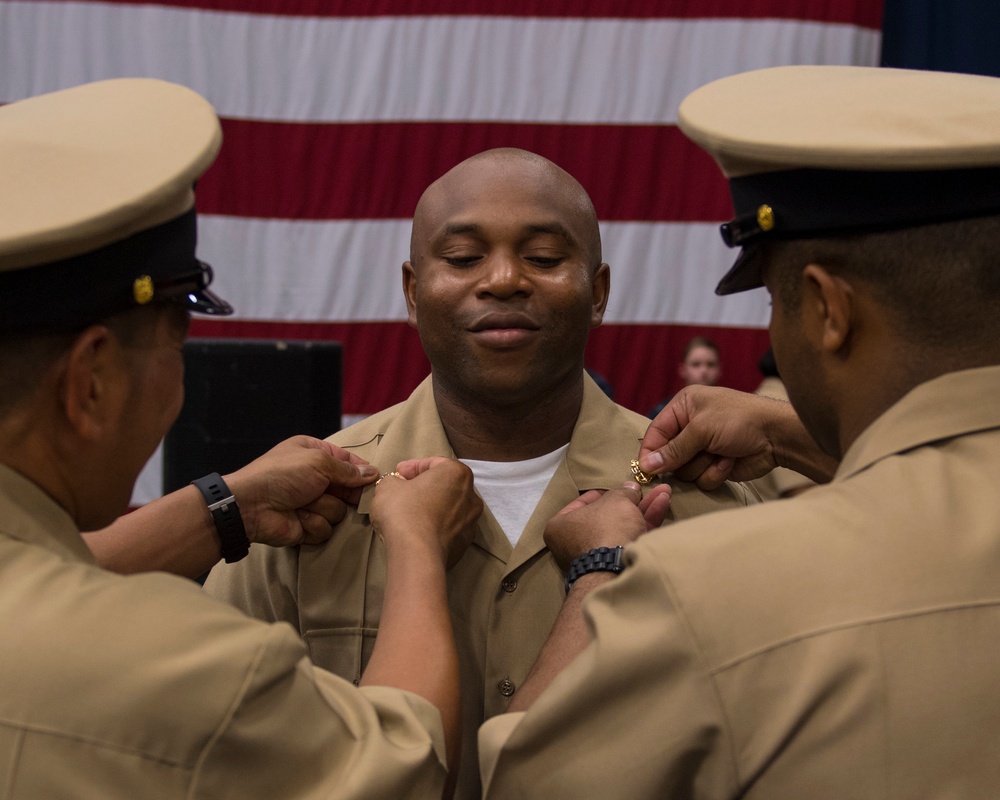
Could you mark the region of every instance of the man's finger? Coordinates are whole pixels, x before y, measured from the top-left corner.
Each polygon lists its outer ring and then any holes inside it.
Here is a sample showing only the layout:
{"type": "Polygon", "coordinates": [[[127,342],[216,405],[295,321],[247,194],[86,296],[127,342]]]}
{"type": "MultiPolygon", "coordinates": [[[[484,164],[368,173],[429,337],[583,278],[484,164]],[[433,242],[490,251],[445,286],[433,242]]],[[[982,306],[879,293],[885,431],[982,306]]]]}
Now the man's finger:
{"type": "Polygon", "coordinates": [[[734,458],[719,458],[709,465],[695,481],[696,485],[703,490],[710,490],[715,489],[722,485],[729,477],[735,464],[734,458]]]}
{"type": "Polygon", "coordinates": [[[648,531],[662,526],[670,509],[670,494],[660,494],[655,496],[643,512],[643,517],[648,531]]]}
{"type": "Polygon", "coordinates": [[[625,481],[618,491],[623,492],[634,504],[638,505],[642,500],[642,490],[640,485],[634,481],[625,481]]]}
{"type": "Polygon", "coordinates": [[[590,490],[569,503],[558,512],[556,516],[566,514],[593,503],[603,495],[603,491],[599,490],[590,490]]]}
{"type": "Polygon", "coordinates": [[[682,431],[683,425],[675,413],[675,405],[672,401],[654,418],[648,427],[640,445],[639,455],[640,467],[647,471],[655,471],[644,466],[644,458],[653,453],[660,451],[682,431]]]}
{"type": "Polygon", "coordinates": [[[304,509],[300,509],[296,512],[302,531],[302,538],[300,543],[307,544],[320,544],[331,538],[334,528],[330,521],[321,514],[304,509]]]}
{"type": "Polygon", "coordinates": [[[379,477],[379,470],[375,467],[364,463],[356,464],[341,460],[326,452],[318,468],[327,479],[334,494],[337,487],[362,487],[371,483],[379,477]]]}
{"type": "Polygon", "coordinates": [[[687,463],[672,471],[673,475],[681,480],[696,483],[702,476],[716,461],[717,457],[703,451],[695,456],[687,463]]]}
{"type": "Polygon", "coordinates": [[[429,470],[445,464],[453,463],[453,459],[437,456],[406,460],[401,462],[396,466],[395,470],[402,477],[408,479],[412,479],[429,470]]]}
{"type": "Polygon", "coordinates": [[[672,493],[672,488],[667,484],[657,484],[638,502],[639,509],[645,513],[646,509],[661,496],[664,496],[668,502],[672,493]]]}
{"type": "Polygon", "coordinates": [[[357,466],[366,466],[370,463],[354,453],[344,449],[324,440],[317,440],[321,442],[322,448],[335,458],[357,466]]]}
{"type": "Polygon", "coordinates": [[[652,452],[644,454],[640,450],[640,468],[651,474],[656,474],[675,471],[694,459],[708,446],[709,442],[702,433],[691,426],[687,426],[660,448],[652,452]]]}
{"type": "Polygon", "coordinates": [[[324,495],[305,506],[302,509],[320,517],[332,526],[343,520],[347,512],[348,504],[340,498],[330,495],[324,495]]]}
{"type": "Polygon", "coordinates": [[[672,491],[671,487],[665,483],[656,486],[643,497],[639,504],[639,509],[643,515],[647,530],[660,527],[663,523],[669,510],[672,491]]]}

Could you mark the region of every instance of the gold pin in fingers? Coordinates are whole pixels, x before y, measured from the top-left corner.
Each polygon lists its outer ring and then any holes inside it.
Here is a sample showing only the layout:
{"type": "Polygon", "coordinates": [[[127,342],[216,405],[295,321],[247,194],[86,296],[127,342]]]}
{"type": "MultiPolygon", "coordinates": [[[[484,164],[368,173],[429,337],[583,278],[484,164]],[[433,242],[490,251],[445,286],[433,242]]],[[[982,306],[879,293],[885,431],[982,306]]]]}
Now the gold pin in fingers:
{"type": "Polygon", "coordinates": [[[630,469],[635,479],[639,484],[644,485],[648,484],[652,481],[654,476],[652,476],[646,473],[640,468],[638,460],[632,460],[630,463],[630,469]]]}
{"type": "Polygon", "coordinates": [[[378,480],[377,479],[374,485],[377,486],[381,483],[383,479],[389,476],[402,477],[398,471],[391,471],[389,472],[382,473],[378,480]]]}

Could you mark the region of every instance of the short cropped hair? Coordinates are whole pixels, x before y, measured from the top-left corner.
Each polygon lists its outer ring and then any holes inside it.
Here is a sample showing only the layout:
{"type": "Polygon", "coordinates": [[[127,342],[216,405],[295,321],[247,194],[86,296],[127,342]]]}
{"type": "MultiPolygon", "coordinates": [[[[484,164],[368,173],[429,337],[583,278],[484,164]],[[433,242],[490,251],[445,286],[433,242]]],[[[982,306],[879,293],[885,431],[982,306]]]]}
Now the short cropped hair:
{"type": "MultiPolygon", "coordinates": [[[[48,331],[8,334],[0,337],[0,410],[0,416],[5,414],[28,397],[37,387],[45,374],[71,347],[82,330],[64,331],[48,331]]],[[[171,314],[171,323],[186,328],[189,313],[176,303],[164,302],[131,309],[94,323],[107,326],[125,348],[140,347],[151,338],[160,314],[171,314]]]]}
{"type": "Polygon", "coordinates": [[[718,358],[720,354],[719,347],[711,340],[703,336],[695,336],[687,344],[683,352],[682,361],[686,360],[693,350],[699,347],[703,347],[712,350],[718,358]]]}
{"type": "Polygon", "coordinates": [[[937,347],[966,346],[971,338],[1000,332],[1000,216],[989,216],[888,231],[771,242],[761,246],[757,257],[764,257],[767,273],[782,303],[793,312],[800,306],[801,270],[809,263],[818,263],[831,272],[861,281],[870,287],[876,300],[892,315],[902,331],[913,341],[937,347]]]}

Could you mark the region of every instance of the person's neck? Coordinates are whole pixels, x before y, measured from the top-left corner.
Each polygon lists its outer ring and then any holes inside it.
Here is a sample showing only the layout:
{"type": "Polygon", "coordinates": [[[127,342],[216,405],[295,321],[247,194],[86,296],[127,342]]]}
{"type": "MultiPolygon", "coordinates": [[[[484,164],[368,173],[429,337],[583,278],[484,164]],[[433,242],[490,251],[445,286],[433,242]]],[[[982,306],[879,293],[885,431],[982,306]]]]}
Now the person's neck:
{"type": "Polygon", "coordinates": [[[33,483],[46,494],[80,524],[80,507],[75,489],[72,457],[67,451],[68,436],[53,435],[59,420],[35,415],[20,411],[0,421],[0,462],[33,483]]]}
{"type": "Polygon", "coordinates": [[[519,402],[502,403],[493,398],[474,397],[470,394],[459,396],[434,380],[435,403],[446,434],[457,457],[485,461],[519,461],[539,457],[555,450],[569,442],[582,406],[583,390],[583,372],[564,386],[519,402]]]}
{"type": "MultiPolygon", "coordinates": [[[[987,349],[965,350],[954,348],[936,348],[923,344],[918,347],[903,345],[891,350],[893,357],[876,364],[874,358],[845,381],[855,389],[842,394],[851,400],[843,408],[839,433],[841,457],[865,429],[915,387],[946,374],[979,367],[1000,365],[1000,351],[992,352],[987,349]],[[881,380],[875,381],[870,379],[877,369],[881,372],[881,380]]],[[[887,347],[883,340],[882,349],[887,347]]]]}

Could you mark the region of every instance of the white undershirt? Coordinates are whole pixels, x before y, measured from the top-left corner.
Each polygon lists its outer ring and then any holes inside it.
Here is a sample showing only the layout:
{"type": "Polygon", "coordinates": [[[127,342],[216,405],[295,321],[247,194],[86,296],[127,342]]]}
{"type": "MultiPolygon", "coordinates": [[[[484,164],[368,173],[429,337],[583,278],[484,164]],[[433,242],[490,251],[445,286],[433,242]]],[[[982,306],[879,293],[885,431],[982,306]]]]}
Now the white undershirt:
{"type": "Polygon", "coordinates": [[[503,530],[512,545],[516,545],[527,523],[568,448],[568,444],[540,457],[522,461],[504,462],[459,459],[473,471],[475,487],[503,530]]]}

